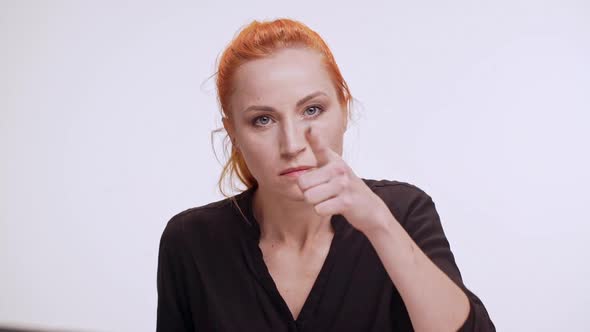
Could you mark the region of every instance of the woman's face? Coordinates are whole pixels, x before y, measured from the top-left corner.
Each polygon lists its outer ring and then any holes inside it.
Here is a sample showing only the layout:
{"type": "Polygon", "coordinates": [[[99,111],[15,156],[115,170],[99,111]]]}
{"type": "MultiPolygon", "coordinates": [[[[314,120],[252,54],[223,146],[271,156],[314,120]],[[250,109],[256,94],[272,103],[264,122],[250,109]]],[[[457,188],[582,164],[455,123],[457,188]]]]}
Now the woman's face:
{"type": "Polygon", "coordinates": [[[230,119],[223,119],[225,128],[236,144],[253,176],[257,180],[260,187],[297,200],[303,200],[303,195],[296,182],[296,177],[280,175],[286,168],[317,165],[316,159],[305,137],[305,129],[311,125],[315,133],[319,134],[330,148],[342,156],[343,137],[347,124],[346,114],[338,102],[336,91],[327,72],[323,67],[320,53],[308,49],[298,48],[290,48],[279,51],[272,56],[247,62],[238,69],[235,76],[235,91],[230,100],[230,119]]]}

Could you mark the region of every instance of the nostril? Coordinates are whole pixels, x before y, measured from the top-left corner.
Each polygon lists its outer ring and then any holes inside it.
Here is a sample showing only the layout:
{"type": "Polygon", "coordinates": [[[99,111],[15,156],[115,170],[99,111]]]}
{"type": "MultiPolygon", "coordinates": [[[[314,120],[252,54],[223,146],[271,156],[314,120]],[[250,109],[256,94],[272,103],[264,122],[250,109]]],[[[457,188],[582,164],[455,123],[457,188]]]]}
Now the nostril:
{"type": "Polygon", "coordinates": [[[297,156],[299,155],[306,150],[306,147],[304,146],[300,148],[286,148],[281,152],[281,156],[285,159],[292,159],[297,156]]]}

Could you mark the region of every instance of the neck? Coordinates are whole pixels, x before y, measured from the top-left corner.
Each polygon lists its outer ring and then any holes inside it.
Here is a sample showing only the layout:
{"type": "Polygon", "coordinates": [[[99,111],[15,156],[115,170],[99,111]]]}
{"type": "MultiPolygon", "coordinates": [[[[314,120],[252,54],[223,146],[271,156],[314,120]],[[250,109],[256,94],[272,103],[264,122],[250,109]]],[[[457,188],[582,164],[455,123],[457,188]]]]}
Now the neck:
{"type": "Polygon", "coordinates": [[[260,226],[261,236],[259,241],[274,243],[278,245],[285,245],[302,250],[306,247],[326,238],[332,236],[334,232],[331,225],[331,216],[319,216],[315,211],[313,206],[303,200],[297,200],[276,194],[259,187],[254,191],[252,203],[253,205],[253,213],[260,226]]]}

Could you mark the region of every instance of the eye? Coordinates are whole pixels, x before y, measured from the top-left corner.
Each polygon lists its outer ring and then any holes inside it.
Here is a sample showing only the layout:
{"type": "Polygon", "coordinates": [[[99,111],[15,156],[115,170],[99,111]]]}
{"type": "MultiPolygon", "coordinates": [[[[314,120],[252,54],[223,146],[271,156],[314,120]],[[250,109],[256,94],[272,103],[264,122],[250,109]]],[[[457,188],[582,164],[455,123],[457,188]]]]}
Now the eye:
{"type": "Polygon", "coordinates": [[[265,115],[254,118],[252,121],[253,125],[258,126],[264,126],[268,124],[270,120],[270,117],[265,115]]]}
{"type": "Polygon", "coordinates": [[[313,105],[306,109],[305,112],[306,114],[311,116],[313,117],[317,116],[323,112],[325,112],[324,111],[321,106],[317,105],[313,105]],[[315,112],[311,112],[311,115],[308,111],[310,110],[316,110],[315,112]]]}

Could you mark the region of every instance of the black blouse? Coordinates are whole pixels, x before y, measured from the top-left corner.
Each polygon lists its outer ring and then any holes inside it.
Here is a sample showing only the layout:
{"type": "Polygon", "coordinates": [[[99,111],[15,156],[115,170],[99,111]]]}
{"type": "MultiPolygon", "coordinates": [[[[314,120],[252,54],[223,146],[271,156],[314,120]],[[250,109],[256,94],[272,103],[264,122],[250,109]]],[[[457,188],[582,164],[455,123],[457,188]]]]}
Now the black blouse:
{"type": "MultiPolygon", "coordinates": [[[[399,294],[367,237],[353,227],[340,215],[332,215],[331,222],[335,233],[325,261],[296,321],[281,296],[266,266],[259,246],[260,230],[252,212],[252,195],[255,189],[249,189],[235,196],[235,202],[228,198],[179,213],[168,222],[160,239],[157,279],[158,302],[157,311],[157,332],[189,331],[414,331],[408,313],[399,294]]],[[[426,255],[467,294],[470,304],[470,312],[460,331],[495,331],[495,327],[480,299],[465,286],[445,235],[434,203],[430,196],[414,185],[396,181],[362,179],[386,203],[395,217],[426,255]]]]}

